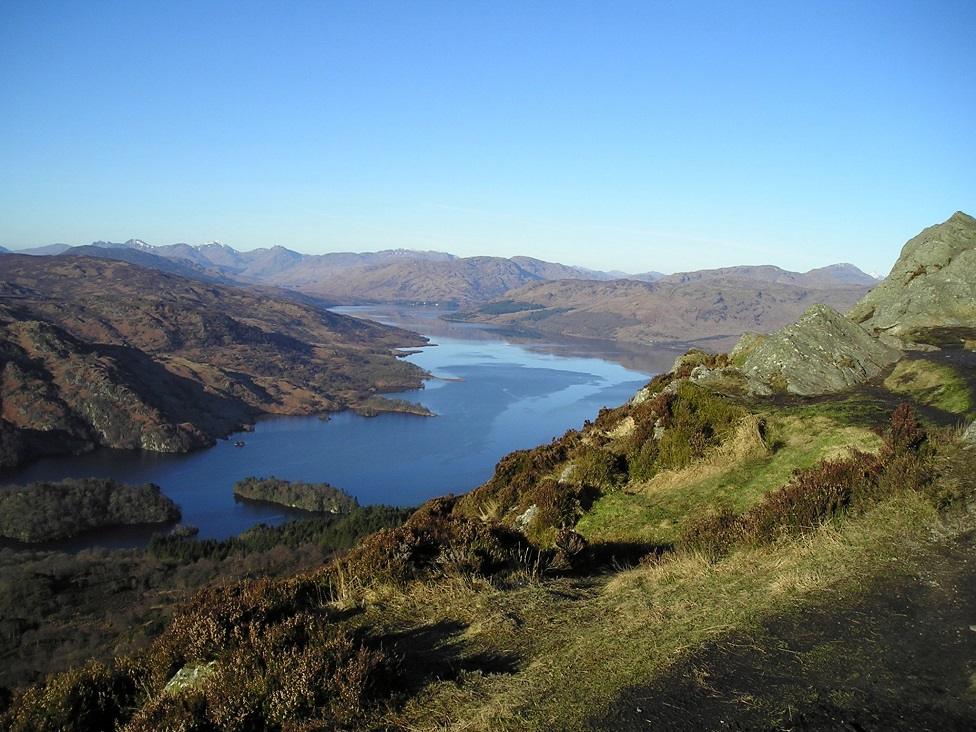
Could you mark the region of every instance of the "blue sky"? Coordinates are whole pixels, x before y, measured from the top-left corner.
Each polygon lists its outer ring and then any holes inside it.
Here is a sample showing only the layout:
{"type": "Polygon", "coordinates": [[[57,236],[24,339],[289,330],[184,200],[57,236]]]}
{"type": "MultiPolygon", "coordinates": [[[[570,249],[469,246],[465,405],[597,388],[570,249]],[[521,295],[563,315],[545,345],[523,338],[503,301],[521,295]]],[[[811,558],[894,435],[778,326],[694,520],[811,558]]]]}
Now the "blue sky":
{"type": "Polygon", "coordinates": [[[308,252],[399,247],[440,249],[462,254],[529,255],[604,269],[669,271],[746,263],[772,263],[797,270],[848,260],[867,270],[887,272],[906,238],[960,209],[976,213],[976,2],[439,2],[47,2],[0,0],[0,244],[16,247],[138,237],[153,243],[223,241],[243,250],[277,243],[308,252]]]}

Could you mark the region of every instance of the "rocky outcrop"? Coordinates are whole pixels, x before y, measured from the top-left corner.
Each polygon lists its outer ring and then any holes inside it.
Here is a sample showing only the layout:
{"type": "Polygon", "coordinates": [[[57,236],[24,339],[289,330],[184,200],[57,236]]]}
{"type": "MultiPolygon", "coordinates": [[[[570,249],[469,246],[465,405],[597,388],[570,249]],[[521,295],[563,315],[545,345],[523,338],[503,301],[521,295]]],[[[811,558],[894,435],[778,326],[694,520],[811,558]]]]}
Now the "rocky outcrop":
{"type": "Polygon", "coordinates": [[[858,325],[827,306],[819,305],[811,308],[796,322],[773,334],[760,339],[750,336],[748,342],[732,356],[733,362],[745,352],[744,358],[740,358],[739,369],[746,379],[749,391],[758,394],[789,393],[800,395],[816,395],[839,392],[875,377],[900,358],[900,351],[882,343],[858,325]]]}
{"type": "Polygon", "coordinates": [[[945,330],[955,328],[970,332],[976,331],[976,219],[958,211],[944,223],[928,228],[906,243],[888,278],[864,297],[848,314],[851,319],[892,345],[911,348],[935,346],[945,335],[945,330]],[[939,332],[938,339],[933,339],[933,330],[939,332]]]}

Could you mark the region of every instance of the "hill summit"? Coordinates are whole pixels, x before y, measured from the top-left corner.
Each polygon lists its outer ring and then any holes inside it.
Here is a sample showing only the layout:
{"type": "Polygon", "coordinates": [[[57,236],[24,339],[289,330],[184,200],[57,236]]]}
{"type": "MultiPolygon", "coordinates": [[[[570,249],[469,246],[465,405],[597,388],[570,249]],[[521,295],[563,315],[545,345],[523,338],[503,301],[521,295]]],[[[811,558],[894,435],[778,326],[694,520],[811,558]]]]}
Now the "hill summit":
{"type": "Polygon", "coordinates": [[[877,286],[850,311],[849,317],[870,332],[899,347],[928,348],[955,343],[976,337],[976,219],[964,212],[957,212],[944,222],[926,229],[906,243],[888,278],[877,286]]]}

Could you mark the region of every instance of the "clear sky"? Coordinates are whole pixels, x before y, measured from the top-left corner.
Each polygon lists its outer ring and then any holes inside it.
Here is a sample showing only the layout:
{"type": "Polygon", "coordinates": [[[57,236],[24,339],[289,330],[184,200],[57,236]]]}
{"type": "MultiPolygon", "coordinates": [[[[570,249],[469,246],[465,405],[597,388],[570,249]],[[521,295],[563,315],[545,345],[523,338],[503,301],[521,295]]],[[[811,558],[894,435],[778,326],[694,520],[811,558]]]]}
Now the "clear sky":
{"type": "Polygon", "coordinates": [[[961,209],[976,214],[976,2],[664,2],[400,1],[300,2],[73,2],[0,0],[0,243],[9,247],[141,238],[153,243],[224,241],[242,250],[279,243],[306,252],[404,247],[446,250],[461,254],[528,255],[603,269],[670,271],[746,263],[771,263],[798,270],[843,260],[886,274],[905,239],[961,209]]]}

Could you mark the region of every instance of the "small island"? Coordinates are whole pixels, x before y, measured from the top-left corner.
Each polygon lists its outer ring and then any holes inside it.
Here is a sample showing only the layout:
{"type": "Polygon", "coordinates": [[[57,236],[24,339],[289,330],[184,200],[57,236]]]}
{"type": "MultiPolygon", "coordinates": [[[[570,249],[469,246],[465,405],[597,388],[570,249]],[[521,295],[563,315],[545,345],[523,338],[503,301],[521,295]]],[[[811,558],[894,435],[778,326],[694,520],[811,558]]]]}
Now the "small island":
{"type": "Polygon", "coordinates": [[[234,484],[234,495],[241,499],[279,504],[290,508],[319,513],[348,513],[358,507],[358,502],[354,497],[341,490],[326,483],[313,483],[293,482],[272,476],[265,478],[248,477],[234,484]]]}
{"type": "Polygon", "coordinates": [[[148,524],[169,524],[180,520],[181,514],[176,504],[160,492],[160,488],[154,484],[131,486],[111,480],[88,478],[34,483],[24,486],[0,486],[0,537],[24,543],[37,543],[70,538],[88,530],[114,526],[148,524]]]}
{"type": "Polygon", "coordinates": [[[373,396],[367,399],[352,405],[352,410],[361,416],[368,417],[373,417],[383,413],[398,413],[426,417],[436,416],[428,408],[421,404],[400,399],[395,399],[379,396],[373,396]]]}

